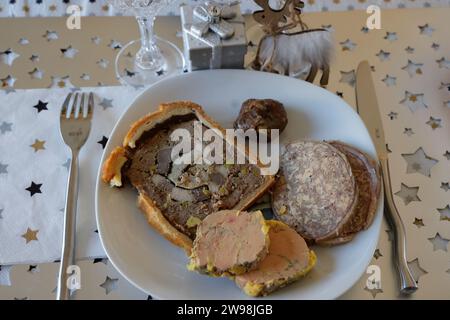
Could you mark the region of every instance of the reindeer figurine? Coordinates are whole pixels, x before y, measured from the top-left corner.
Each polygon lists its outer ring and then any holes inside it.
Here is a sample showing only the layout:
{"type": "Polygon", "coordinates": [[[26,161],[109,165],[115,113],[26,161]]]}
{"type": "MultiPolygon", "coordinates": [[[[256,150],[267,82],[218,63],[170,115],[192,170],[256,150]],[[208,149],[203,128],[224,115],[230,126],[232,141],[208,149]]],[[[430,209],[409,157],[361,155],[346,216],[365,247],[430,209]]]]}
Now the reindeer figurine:
{"type": "Polygon", "coordinates": [[[328,82],[330,69],[329,66],[333,50],[333,40],[331,34],[328,30],[320,28],[316,29],[308,29],[307,25],[302,21],[300,16],[304,5],[303,1],[299,0],[285,0],[284,6],[277,10],[270,7],[269,0],[254,0],[263,9],[252,14],[255,21],[262,25],[265,34],[259,43],[255,59],[252,64],[252,69],[277,73],[294,77],[299,77],[309,82],[313,82],[319,70],[323,71],[320,81],[321,86],[326,86],[328,82]]]}

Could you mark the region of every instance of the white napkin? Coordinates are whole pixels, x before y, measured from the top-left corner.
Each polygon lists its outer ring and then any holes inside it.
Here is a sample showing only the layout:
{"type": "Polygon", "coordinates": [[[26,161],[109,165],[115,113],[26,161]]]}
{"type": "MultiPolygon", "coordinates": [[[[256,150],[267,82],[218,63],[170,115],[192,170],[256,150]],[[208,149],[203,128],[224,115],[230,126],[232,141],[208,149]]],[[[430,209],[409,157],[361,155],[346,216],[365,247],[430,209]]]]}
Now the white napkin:
{"type": "MultiPolygon", "coordinates": [[[[8,265],[24,263],[31,264],[49,262],[59,259],[62,243],[62,231],[69,158],[70,152],[63,142],[59,130],[59,116],[61,106],[68,92],[78,89],[38,89],[30,90],[0,91],[0,265],[8,265]]],[[[90,135],[80,154],[79,161],[80,167],[77,224],[77,259],[105,257],[96,229],[94,201],[96,179],[103,148],[100,142],[109,136],[110,132],[122,113],[140,92],[130,87],[100,87],[98,88],[83,88],[82,92],[95,92],[95,110],[90,135]]]]}

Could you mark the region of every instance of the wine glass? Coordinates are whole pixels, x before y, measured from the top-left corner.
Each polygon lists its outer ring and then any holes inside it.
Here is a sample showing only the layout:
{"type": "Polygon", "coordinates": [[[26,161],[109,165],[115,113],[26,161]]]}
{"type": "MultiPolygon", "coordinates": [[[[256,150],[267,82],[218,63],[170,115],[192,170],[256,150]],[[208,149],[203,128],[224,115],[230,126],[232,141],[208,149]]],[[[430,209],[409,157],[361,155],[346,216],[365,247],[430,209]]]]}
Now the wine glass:
{"type": "Polygon", "coordinates": [[[107,0],[115,8],[126,14],[135,16],[138,23],[141,37],[139,40],[132,41],[121,48],[117,55],[115,62],[116,75],[120,82],[126,84],[136,87],[142,87],[154,83],[162,78],[183,72],[185,68],[185,61],[182,53],[177,46],[170,42],[155,35],[153,30],[154,22],[157,12],[165,5],[174,0],[107,0]]]}

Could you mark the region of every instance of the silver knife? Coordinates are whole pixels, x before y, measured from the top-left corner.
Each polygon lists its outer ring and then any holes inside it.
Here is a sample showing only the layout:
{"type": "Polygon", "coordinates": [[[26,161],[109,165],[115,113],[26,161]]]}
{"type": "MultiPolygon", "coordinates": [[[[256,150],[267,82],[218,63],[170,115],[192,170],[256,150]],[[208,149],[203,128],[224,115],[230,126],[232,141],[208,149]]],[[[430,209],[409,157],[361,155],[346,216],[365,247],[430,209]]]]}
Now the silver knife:
{"type": "Polygon", "coordinates": [[[406,237],[405,228],[400,215],[394,203],[390,178],[388,154],[381,118],[380,110],[378,104],[374,85],[371,74],[371,68],[368,61],[362,61],[357,68],[356,77],[356,97],[357,111],[364,122],[368,130],[376,148],[382,175],[385,198],[385,208],[384,212],[387,220],[390,225],[394,235],[393,244],[394,261],[398,270],[400,281],[400,292],[407,295],[411,294],[418,289],[417,283],[412,274],[407,263],[406,254],[406,237]]]}

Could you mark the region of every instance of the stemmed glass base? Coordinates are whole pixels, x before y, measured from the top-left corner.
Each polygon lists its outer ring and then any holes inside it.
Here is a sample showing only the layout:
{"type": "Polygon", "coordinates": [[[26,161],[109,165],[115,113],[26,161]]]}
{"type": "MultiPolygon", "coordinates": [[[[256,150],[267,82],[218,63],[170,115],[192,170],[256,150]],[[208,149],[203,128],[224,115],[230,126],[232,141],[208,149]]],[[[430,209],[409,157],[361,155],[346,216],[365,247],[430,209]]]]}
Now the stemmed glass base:
{"type": "Polygon", "coordinates": [[[165,77],[166,77],[184,72],[186,66],[184,57],[181,51],[172,43],[156,36],[154,38],[155,45],[158,47],[161,54],[162,63],[160,63],[154,67],[147,68],[143,68],[136,63],[136,54],[141,48],[141,40],[134,40],[124,46],[118,53],[116,57],[115,66],[116,76],[121,83],[135,87],[144,87],[154,83],[165,77]]]}

